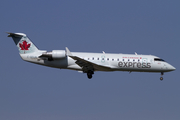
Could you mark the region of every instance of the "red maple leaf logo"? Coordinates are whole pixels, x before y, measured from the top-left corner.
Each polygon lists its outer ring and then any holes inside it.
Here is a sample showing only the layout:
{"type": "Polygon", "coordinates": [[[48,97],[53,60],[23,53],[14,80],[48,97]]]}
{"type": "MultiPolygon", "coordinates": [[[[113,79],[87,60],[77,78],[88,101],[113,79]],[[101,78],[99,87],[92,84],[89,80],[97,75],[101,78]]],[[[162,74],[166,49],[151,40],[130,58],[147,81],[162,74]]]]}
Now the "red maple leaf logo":
{"type": "Polygon", "coordinates": [[[31,44],[29,43],[28,45],[26,41],[23,41],[22,43],[19,43],[19,46],[21,48],[21,50],[28,50],[29,47],[30,47],[31,44]],[[23,44],[22,44],[23,43],[23,44]]]}

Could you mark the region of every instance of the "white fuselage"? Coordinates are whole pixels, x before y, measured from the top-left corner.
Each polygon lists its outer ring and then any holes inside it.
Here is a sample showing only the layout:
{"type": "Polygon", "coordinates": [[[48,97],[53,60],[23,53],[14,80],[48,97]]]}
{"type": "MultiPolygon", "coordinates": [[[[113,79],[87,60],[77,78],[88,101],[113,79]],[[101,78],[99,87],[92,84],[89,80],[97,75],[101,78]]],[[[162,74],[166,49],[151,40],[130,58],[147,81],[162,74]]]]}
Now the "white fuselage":
{"type": "MultiPolygon", "coordinates": [[[[71,53],[75,56],[79,56],[79,57],[92,63],[98,64],[99,65],[106,66],[109,68],[100,69],[96,69],[93,71],[127,71],[148,72],[168,72],[176,69],[173,66],[157,57],[152,55],[145,55],[125,54],[115,54],[97,53],[73,52],[71,53]]],[[[48,60],[37,57],[45,51],[39,51],[39,53],[24,54],[20,54],[23,60],[51,67],[63,69],[70,69],[80,71],[82,71],[82,67],[81,67],[74,62],[77,62],[73,59],[67,56],[64,58],[60,59],[56,59],[52,61],[48,61],[48,60]]]]}

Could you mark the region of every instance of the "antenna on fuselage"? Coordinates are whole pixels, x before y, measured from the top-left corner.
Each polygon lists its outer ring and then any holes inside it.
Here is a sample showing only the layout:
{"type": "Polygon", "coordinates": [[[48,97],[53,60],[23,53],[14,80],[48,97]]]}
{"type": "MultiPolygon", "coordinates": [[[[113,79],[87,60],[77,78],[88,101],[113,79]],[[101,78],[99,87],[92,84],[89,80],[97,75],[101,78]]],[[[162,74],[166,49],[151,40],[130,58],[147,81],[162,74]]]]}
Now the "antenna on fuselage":
{"type": "Polygon", "coordinates": [[[103,52],[102,50],[103,54],[105,54],[104,50],[103,52]]]}
{"type": "Polygon", "coordinates": [[[139,55],[136,53],[135,51],[135,55],[139,55]]]}

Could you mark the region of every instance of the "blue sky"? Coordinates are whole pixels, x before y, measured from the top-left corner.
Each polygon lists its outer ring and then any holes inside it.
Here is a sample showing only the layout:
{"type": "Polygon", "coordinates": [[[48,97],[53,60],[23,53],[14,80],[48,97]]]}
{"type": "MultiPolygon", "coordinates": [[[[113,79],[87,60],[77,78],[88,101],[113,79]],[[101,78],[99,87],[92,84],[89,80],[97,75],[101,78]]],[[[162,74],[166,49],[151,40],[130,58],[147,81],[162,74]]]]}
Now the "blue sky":
{"type": "Polygon", "coordinates": [[[153,0],[149,1],[145,0],[114,0],[110,1],[104,0],[69,0],[65,1],[61,0],[53,0],[49,1],[35,0],[28,1],[20,0],[2,0],[0,6],[0,40],[1,38],[0,51],[1,56],[0,71],[1,76],[0,83],[0,119],[5,120],[30,120],[34,119],[43,120],[99,120],[101,119],[106,120],[112,119],[117,120],[121,119],[126,120],[167,120],[171,119],[176,120],[180,119],[180,102],[179,85],[180,83],[178,74],[179,72],[179,61],[180,57],[179,52],[180,24],[179,26],[180,16],[180,9],[179,7],[180,1],[176,0],[171,1],[167,0],[153,0]],[[21,32],[27,34],[39,49],[51,51],[52,50],[64,50],[67,46],[71,51],[82,52],[100,52],[104,51],[107,53],[125,53],[134,54],[134,52],[141,54],[155,55],[161,57],[176,68],[176,71],[165,73],[163,81],[159,81],[160,73],[137,73],[133,72],[130,74],[127,72],[96,72],[91,80],[87,79],[86,74],[82,74],[75,71],[67,70],[61,70],[37,65],[23,61],[18,54],[18,51],[12,39],[7,37],[6,32],[21,32]]]}

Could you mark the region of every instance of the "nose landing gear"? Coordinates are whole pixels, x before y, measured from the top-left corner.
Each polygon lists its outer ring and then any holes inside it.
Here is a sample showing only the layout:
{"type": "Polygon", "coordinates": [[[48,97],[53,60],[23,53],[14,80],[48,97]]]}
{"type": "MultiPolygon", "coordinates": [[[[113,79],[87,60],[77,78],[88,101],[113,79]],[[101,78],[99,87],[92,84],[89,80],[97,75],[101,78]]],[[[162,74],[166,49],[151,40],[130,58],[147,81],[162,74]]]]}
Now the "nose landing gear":
{"type": "Polygon", "coordinates": [[[160,80],[162,81],[163,79],[163,77],[162,77],[164,74],[162,71],[161,74],[160,80]]]}

